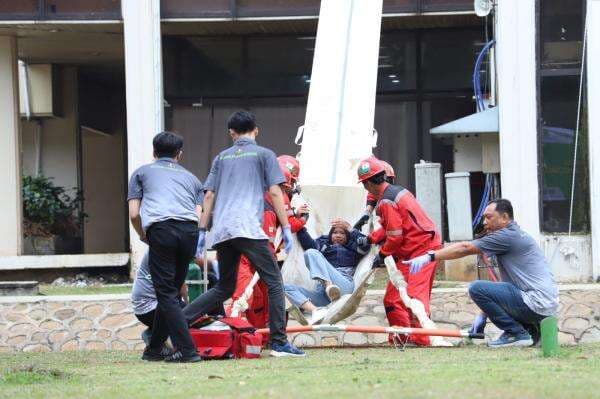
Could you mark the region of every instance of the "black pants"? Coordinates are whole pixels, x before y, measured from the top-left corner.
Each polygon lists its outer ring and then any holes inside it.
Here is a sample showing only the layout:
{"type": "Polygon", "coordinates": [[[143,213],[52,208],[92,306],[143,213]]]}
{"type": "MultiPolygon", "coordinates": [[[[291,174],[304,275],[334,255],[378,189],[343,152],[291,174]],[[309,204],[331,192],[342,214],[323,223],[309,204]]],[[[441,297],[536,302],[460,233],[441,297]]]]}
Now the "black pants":
{"type": "Polygon", "coordinates": [[[142,314],[135,314],[136,318],[143,324],[149,328],[151,331],[152,329],[155,316],[155,310],[150,310],[152,311],[142,314]]]}
{"type": "Polygon", "coordinates": [[[288,340],[285,331],[285,309],[282,277],[278,266],[268,246],[268,240],[256,240],[244,238],[235,238],[215,245],[219,264],[220,278],[216,286],[199,297],[184,309],[184,314],[188,322],[191,323],[208,312],[218,303],[222,303],[233,295],[236,287],[238,270],[241,255],[245,255],[256,269],[260,277],[268,287],[269,305],[269,322],[271,342],[283,344],[288,340]]]}
{"type": "Polygon", "coordinates": [[[149,245],[149,267],[158,302],[154,319],[150,347],[159,349],[169,335],[174,347],[186,354],[196,352],[195,346],[189,333],[188,326],[180,305],[180,290],[187,274],[189,263],[195,254],[198,237],[198,230],[197,223],[184,221],[169,220],[152,224],[147,233],[149,245]]]}

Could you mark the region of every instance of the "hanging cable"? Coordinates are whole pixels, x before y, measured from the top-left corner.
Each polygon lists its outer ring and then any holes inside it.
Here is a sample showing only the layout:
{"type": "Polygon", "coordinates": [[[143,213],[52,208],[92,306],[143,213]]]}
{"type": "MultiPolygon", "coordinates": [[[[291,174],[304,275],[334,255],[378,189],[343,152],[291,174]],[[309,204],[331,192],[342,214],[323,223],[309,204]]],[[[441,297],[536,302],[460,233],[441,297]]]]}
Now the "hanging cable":
{"type": "Polygon", "coordinates": [[[578,142],[580,126],[581,104],[582,100],[583,86],[585,62],[585,58],[587,37],[588,24],[586,18],[584,30],[584,34],[582,48],[582,56],[580,72],[580,76],[577,111],[575,133],[574,152],[572,173],[571,190],[569,210],[569,221],[568,236],[571,236],[572,231],[572,227],[574,203],[575,181],[576,176],[577,156],[578,142]]]}
{"type": "Polygon", "coordinates": [[[493,39],[486,44],[478,55],[476,61],[472,78],[477,109],[477,111],[482,111],[486,108],[483,100],[483,96],[481,88],[480,75],[481,65],[486,54],[492,45],[496,42],[493,39]]]}

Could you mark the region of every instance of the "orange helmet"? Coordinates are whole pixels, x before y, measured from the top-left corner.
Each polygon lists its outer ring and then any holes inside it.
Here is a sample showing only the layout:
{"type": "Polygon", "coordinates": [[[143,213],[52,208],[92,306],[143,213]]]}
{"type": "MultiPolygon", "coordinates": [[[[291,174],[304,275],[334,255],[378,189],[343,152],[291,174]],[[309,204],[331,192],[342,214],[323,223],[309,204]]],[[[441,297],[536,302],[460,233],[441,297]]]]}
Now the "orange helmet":
{"type": "Polygon", "coordinates": [[[385,171],[384,167],[380,160],[372,156],[361,161],[357,169],[358,177],[358,182],[360,183],[368,179],[385,171]]]}
{"type": "Polygon", "coordinates": [[[386,176],[387,177],[396,178],[395,173],[393,168],[390,164],[383,160],[380,160],[384,168],[386,176]]]}
{"type": "Polygon", "coordinates": [[[284,169],[288,170],[291,175],[291,177],[294,182],[298,180],[300,171],[300,165],[298,159],[292,156],[288,155],[280,155],[277,159],[282,170],[284,169]]]}

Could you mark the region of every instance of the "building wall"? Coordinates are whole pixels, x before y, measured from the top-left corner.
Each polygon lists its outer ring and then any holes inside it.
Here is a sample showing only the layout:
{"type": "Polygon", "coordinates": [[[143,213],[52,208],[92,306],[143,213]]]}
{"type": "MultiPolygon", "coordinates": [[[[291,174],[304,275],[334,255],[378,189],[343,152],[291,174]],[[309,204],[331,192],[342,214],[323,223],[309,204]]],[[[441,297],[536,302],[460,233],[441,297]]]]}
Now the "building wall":
{"type": "MultiPolygon", "coordinates": [[[[59,117],[41,119],[42,128],[41,151],[41,171],[44,176],[51,177],[56,185],[64,187],[68,190],[78,187],[77,135],[78,131],[77,105],[77,67],[62,67],[60,71],[58,94],[62,100],[61,109],[62,113],[59,117]]],[[[35,134],[38,121],[29,121],[22,119],[23,176],[35,174],[36,152],[35,134]]]]}

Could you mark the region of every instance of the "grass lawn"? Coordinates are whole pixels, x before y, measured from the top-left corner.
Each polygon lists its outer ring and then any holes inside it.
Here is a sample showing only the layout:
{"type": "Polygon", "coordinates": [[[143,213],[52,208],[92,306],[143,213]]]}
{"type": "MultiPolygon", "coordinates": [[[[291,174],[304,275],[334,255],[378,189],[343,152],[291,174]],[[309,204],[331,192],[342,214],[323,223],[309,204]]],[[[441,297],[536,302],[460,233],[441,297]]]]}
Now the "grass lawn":
{"type": "Polygon", "coordinates": [[[574,347],[563,347],[560,358],[542,359],[539,349],[522,349],[491,350],[484,347],[468,347],[429,349],[409,348],[403,352],[390,348],[352,349],[321,349],[309,350],[307,359],[280,359],[264,358],[259,360],[215,361],[184,365],[142,362],[138,352],[115,352],[25,353],[0,355],[0,398],[24,398],[196,398],[202,397],[263,398],[312,398],[318,395],[324,398],[470,398],[590,398],[600,396],[600,344],[574,347]]]}
{"type": "Polygon", "coordinates": [[[55,286],[47,284],[41,284],[39,287],[40,294],[48,296],[53,295],[86,295],[109,294],[118,294],[131,293],[132,285],[92,285],[84,287],[66,286],[55,286]]]}

